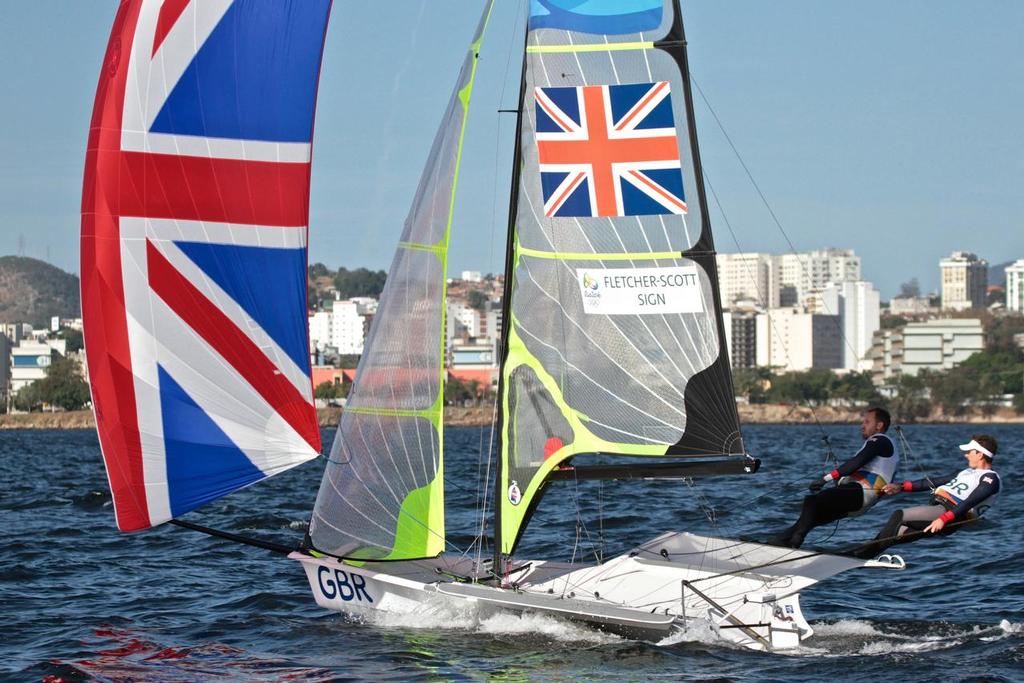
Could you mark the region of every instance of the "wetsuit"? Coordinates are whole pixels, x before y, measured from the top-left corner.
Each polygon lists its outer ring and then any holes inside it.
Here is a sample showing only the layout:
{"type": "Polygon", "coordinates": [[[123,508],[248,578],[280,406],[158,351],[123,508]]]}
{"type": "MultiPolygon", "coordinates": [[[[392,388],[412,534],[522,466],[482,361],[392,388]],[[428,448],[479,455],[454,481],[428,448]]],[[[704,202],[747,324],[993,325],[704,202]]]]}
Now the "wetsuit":
{"type": "Polygon", "coordinates": [[[804,497],[800,516],[796,523],[781,534],[769,540],[771,544],[800,548],[807,533],[815,527],[852,515],[860,514],[877,502],[877,493],[892,479],[899,462],[899,455],[895,444],[887,435],[879,433],[869,437],[855,455],[824,477],[825,482],[838,481],[838,485],[804,497]]]}
{"type": "MultiPolygon", "coordinates": [[[[941,518],[947,523],[982,516],[994,503],[1001,488],[1001,478],[994,470],[967,468],[953,476],[943,485],[936,487],[930,479],[926,478],[914,481],[904,481],[902,487],[905,492],[934,490],[931,505],[919,506],[895,511],[874,541],[861,547],[854,554],[859,557],[872,558],[894,544],[912,541],[922,537],[918,533],[907,539],[900,538],[911,531],[923,531],[935,520],[941,518]]],[[[958,527],[946,527],[940,533],[944,535],[953,533],[958,527]]]]}

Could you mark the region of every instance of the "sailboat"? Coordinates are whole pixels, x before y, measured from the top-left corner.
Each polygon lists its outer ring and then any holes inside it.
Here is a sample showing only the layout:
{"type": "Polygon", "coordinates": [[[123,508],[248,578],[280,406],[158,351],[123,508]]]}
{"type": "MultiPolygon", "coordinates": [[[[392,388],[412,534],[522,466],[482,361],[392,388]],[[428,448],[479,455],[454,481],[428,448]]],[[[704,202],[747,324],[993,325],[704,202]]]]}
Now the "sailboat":
{"type": "MultiPolygon", "coordinates": [[[[566,482],[754,474],[760,463],[745,450],[732,388],[678,0],[616,0],[602,3],[532,0],[526,21],[510,205],[497,414],[497,460],[489,493],[492,558],[452,551],[445,535],[444,446],[445,319],[448,256],[465,133],[480,51],[494,3],[488,2],[464,61],[409,212],[335,439],[304,540],[289,556],[303,566],[317,604],[334,611],[414,611],[437,601],[568,619],[654,641],[705,624],[727,641],[761,651],[793,648],[813,633],[799,605],[799,591],[847,569],[903,567],[898,557],[865,560],[669,530],[621,555],[587,565],[520,557],[516,550],[534,512],[566,482]]],[[[120,530],[135,531],[173,520],[207,502],[317,457],[321,449],[312,394],[306,322],[306,251],[313,114],[329,1],[131,0],[120,5],[103,65],[90,135],[83,196],[82,278],[85,337],[99,434],[120,530]]]]}

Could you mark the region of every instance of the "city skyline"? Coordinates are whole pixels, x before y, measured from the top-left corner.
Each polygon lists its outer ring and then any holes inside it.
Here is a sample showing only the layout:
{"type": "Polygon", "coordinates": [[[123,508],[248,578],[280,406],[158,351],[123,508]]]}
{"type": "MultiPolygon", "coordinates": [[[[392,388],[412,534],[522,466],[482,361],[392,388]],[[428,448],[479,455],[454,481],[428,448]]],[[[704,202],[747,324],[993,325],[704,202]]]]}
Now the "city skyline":
{"type": "MultiPolygon", "coordinates": [[[[854,248],[863,260],[863,275],[891,299],[901,283],[916,277],[925,291],[939,290],[938,260],[956,250],[972,251],[995,265],[1024,257],[1024,232],[1021,228],[1024,143],[1012,115],[1024,106],[1024,66],[1016,56],[1016,26],[1024,24],[1024,6],[1009,2],[990,2],[981,7],[920,2],[870,3],[808,11],[806,7],[696,1],[684,3],[697,121],[717,251],[787,253],[789,249],[703,99],[705,95],[798,252],[834,246],[854,248]]],[[[336,267],[387,269],[422,166],[482,2],[423,1],[401,6],[337,6],[328,33],[314,142],[310,259],[336,267]],[[373,55],[353,68],[352,54],[373,55]],[[353,93],[363,105],[352,107],[353,93]]],[[[10,69],[10,100],[3,112],[0,253],[29,255],[78,273],[79,202],[86,133],[99,66],[117,3],[38,3],[10,7],[1,52],[10,69]]],[[[502,272],[513,117],[497,110],[514,108],[519,65],[508,55],[522,40],[513,30],[515,3],[498,3],[485,43],[466,143],[466,168],[461,183],[450,271],[502,272]]]]}

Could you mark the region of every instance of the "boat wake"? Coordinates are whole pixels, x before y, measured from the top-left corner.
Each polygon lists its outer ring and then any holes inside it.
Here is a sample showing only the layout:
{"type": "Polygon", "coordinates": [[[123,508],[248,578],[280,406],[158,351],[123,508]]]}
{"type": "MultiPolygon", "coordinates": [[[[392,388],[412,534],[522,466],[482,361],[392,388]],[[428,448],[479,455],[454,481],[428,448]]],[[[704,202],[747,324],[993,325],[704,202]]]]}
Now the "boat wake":
{"type": "Polygon", "coordinates": [[[519,639],[532,638],[539,640],[584,643],[595,645],[623,642],[621,637],[550,616],[484,609],[472,604],[451,602],[442,598],[412,606],[405,612],[373,610],[364,610],[348,616],[358,622],[386,629],[395,629],[468,631],[495,636],[516,635],[519,639]]]}
{"type": "Polygon", "coordinates": [[[941,622],[892,622],[880,623],[857,619],[812,624],[816,633],[801,648],[790,653],[795,656],[899,655],[946,650],[977,642],[994,642],[1013,637],[1024,635],[1024,625],[1003,620],[997,625],[970,625],[941,622]]]}

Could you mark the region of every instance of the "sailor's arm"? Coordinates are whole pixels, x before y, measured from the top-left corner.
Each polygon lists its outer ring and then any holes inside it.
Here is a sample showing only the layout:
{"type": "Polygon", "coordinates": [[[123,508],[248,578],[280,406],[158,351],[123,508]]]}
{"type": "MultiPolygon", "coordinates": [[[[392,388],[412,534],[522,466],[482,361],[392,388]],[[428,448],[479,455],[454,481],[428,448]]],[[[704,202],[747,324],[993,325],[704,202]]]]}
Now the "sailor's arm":
{"type": "Polygon", "coordinates": [[[957,472],[947,477],[934,480],[932,478],[926,477],[916,480],[905,480],[901,483],[894,483],[886,485],[883,490],[884,495],[892,495],[903,492],[909,492],[930,491],[936,488],[935,481],[950,481],[956,477],[957,472]]]}
{"type": "Polygon", "coordinates": [[[1000,486],[998,477],[992,476],[989,481],[982,480],[971,494],[954,508],[945,512],[926,528],[926,532],[934,533],[942,530],[944,526],[955,519],[960,520],[964,518],[968,512],[999,491],[1000,486]]]}
{"type": "Polygon", "coordinates": [[[876,435],[867,441],[861,449],[852,457],[824,477],[825,482],[836,480],[849,475],[864,467],[869,461],[876,457],[888,457],[893,455],[893,446],[891,440],[876,435]]]}

